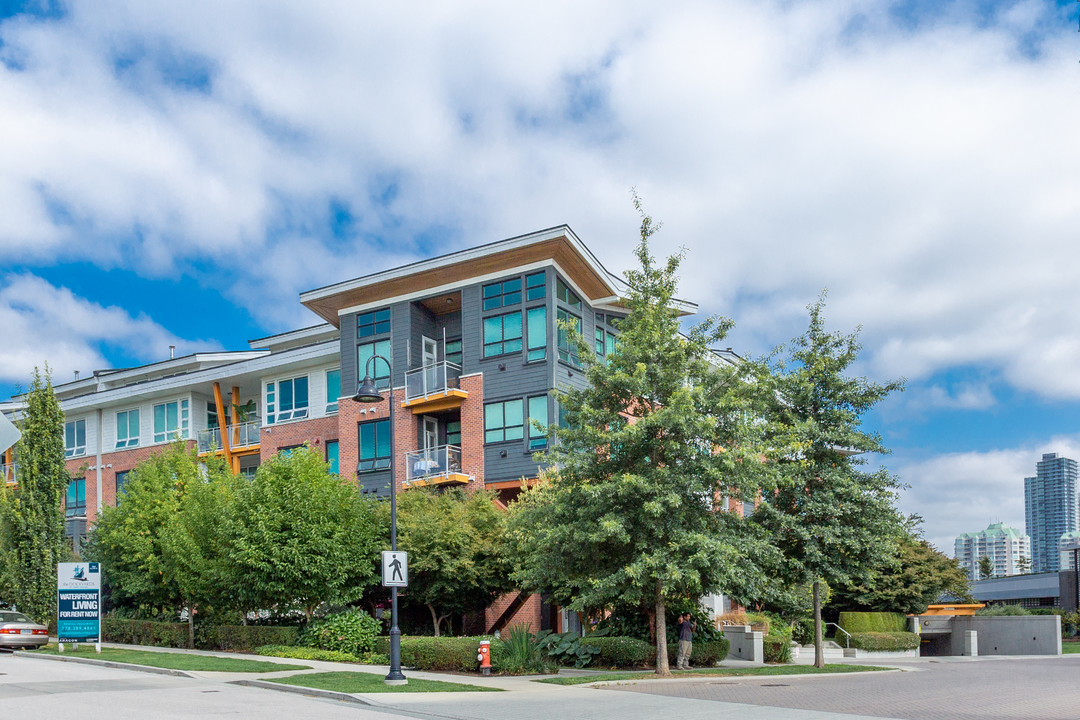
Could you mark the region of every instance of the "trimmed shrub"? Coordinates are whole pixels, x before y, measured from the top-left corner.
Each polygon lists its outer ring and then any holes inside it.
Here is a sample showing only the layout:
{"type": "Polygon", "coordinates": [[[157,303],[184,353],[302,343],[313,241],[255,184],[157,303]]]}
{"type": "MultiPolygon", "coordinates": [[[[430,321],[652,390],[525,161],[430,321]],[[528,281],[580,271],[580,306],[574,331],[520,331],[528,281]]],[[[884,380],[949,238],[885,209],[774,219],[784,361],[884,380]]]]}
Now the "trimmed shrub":
{"type": "Polygon", "coordinates": [[[851,634],[851,647],[869,651],[891,651],[910,650],[918,648],[920,644],[920,636],[914,633],[906,632],[860,632],[851,634]]]}
{"type": "MultiPolygon", "coordinates": [[[[691,665],[710,667],[714,666],[727,657],[730,642],[725,637],[716,640],[706,641],[693,641],[690,660],[691,665]]],[[[668,647],[669,664],[674,664],[677,659],[678,643],[670,643],[668,647]]],[[[650,664],[655,664],[655,652],[651,653],[650,664]]]]}
{"type": "Polygon", "coordinates": [[[652,665],[655,661],[655,647],[649,643],[635,638],[615,636],[617,637],[590,637],[586,639],[588,645],[599,649],[599,653],[595,655],[592,665],[596,667],[638,667],[652,665]]]}
{"type": "Polygon", "coordinates": [[[300,634],[299,628],[292,626],[225,625],[215,626],[201,626],[197,628],[196,640],[199,647],[205,649],[227,651],[250,652],[261,646],[273,645],[284,646],[297,645],[300,634]]]}
{"type": "Polygon", "coordinates": [[[360,662],[359,658],[351,654],[336,651],[322,650],[315,648],[300,646],[267,645],[255,648],[254,653],[263,656],[297,659],[356,663],[360,662]]]}
{"type": "Polygon", "coordinates": [[[306,627],[300,637],[300,644],[310,647],[347,653],[358,657],[375,649],[375,641],[380,628],[380,623],[365,612],[358,610],[351,610],[331,615],[311,623],[306,627]]]}
{"type": "Polygon", "coordinates": [[[1029,610],[1019,605],[990,605],[976,610],[976,616],[1026,616],[1031,614],[1029,610]]]}
{"type": "Polygon", "coordinates": [[[901,632],[907,632],[907,619],[903,614],[897,613],[875,612],[840,612],[838,624],[849,633],[865,633],[874,632],[878,633],[901,632]]]}
{"type": "MultiPolygon", "coordinates": [[[[434,637],[410,636],[401,638],[401,661],[404,666],[422,670],[468,672],[476,672],[478,665],[477,656],[480,640],[491,640],[492,663],[494,669],[502,656],[499,650],[501,644],[490,637],[434,637]]],[[[375,644],[376,652],[389,654],[389,638],[380,637],[375,644]]]]}
{"type": "Polygon", "coordinates": [[[102,621],[102,635],[110,642],[161,647],[184,648],[188,647],[188,625],[184,623],[173,623],[145,620],[115,618],[107,614],[102,621]]]}
{"type": "Polygon", "coordinates": [[[790,640],[779,636],[768,636],[763,639],[763,658],[766,663],[790,663],[792,660],[790,640]]]}

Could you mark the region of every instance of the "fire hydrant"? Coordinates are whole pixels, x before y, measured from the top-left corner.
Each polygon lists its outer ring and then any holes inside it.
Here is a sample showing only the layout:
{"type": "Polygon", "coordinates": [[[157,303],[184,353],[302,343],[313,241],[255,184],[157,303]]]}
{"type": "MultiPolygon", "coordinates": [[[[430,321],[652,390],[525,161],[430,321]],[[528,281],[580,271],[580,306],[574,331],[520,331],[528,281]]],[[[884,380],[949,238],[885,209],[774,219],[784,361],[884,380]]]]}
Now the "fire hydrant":
{"type": "Polygon", "coordinates": [[[480,646],[478,652],[477,659],[480,664],[480,669],[483,676],[491,676],[490,645],[490,641],[484,640],[480,642],[480,646]]]}

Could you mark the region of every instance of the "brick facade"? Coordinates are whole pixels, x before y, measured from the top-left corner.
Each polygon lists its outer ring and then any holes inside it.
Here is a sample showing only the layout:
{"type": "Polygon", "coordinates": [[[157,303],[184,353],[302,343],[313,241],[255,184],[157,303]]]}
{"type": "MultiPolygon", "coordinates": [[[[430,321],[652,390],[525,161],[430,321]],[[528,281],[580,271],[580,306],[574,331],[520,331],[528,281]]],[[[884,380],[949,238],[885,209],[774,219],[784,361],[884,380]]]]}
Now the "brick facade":
{"type": "Polygon", "coordinates": [[[460,388],[469,394],[461,405],[461,432],[462,466],[463,472],[473,477],[466,489],[471,492],[484,488],[484,424],[483,408],[484,398],[483,375],[479,373],[462,376],[459,381],[460,388]]]}
{"type": "MultiPolygon", "coordinates": [[[[265,426],[260,430],[260,463],[265,462],[274,456],[280,449],[307,444],[325,459],[325,442],[339,439],[339,421],[337,416],[287,422],[265,426]]],[[[339,444],[339,454],[344,450],[339,444]]]]}

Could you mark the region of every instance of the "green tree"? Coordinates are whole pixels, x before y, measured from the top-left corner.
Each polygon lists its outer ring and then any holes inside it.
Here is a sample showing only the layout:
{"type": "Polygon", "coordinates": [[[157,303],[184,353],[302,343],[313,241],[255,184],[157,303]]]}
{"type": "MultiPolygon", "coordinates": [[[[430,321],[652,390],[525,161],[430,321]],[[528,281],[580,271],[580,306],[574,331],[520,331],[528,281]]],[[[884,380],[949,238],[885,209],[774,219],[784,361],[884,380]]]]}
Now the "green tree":
{"type": "Polygon", "coordinates": [[[922,614],[928,605],[938,601],[944,592],[964,601],[971,601],[970,587],[967,575],[956,560],[941,553],[915,532],[904,532],[895,540],[892,560],[871,572],[863,581],[834,589],[832,606],[838,609],[895,612],[909,614],[922,614]]]}
{"type": "Polygon", "coordinates": [[[1022,556],[1017,560],[1016,565],[1017,574],[1027,574],[1032,572],[1032,561],[1030,557],[1022,556]]]}
{"type": "Polygon", "coordinates": [[[987,556],[982,556],[978,562],[979,573],[981,579],[988,579],[993,577],[994,571],[994,565],[992,559],[987,556]]]}
{"type": "Polygon", "coordinates": [[[552,439],[546,457],[550,469],[543,480],[511,506],[510,535],[518,562],[513,578],[521,588],[548,593],[557,604],[588,613],[616,604],[647,609],[655,626],[658,675],[670,675],[667,652],[665,611],[667,604],[733,585],[740,552],[735,536],[740,519],[732,513],[713,511],[721,495],[754,498],[764,452],[752,405],[754,396],[738,369],[718,367],[708,347],[723,338],[732,324],[726,319],[710,318],[681,335],[675,296],[681,253],[658,265],[649,251],[648,240],[658,228],[643,212],[637,254],[641,269],[625,273],[629,289],[625,301],[629,316],[620,322],[617,350],[598,362],[572,326],[562,323],[558,331],[572,336],[586,371],[585,388],[568,390],[558,397],[568,425],[548,428],[552,439]]]}
{"type": "Polygon", "coordinates": [[[479,492],[468,494],[461,490],[437,492],[419,488],[402,494],[398,502],[398,546],[410,553],[408,600],[425,605],[431,613],[435,637],[439,636],[441,626],[452,614],[483,610],[499,595],[514,588],[510,578],[512,566],[504,547],[505,514],[494,505],[491,493],[479,492]]]}
{"type": "Polygon", "coordinates": [[[775,365],[771,415],[781,429],[777,444],[790,450],[782,460],[776,489],[768,493],[752,517],[781,554],[782,561],[776,569],[779,578],[790,585],[812,584],[815,625],[815,666],[823,667],[820,580],[834,587],[860,581],[876,567],[889,561],[893,545],[889,540],[898,533],[902,523],[894,505],[898,483],[886,469],[869,470],[864,453],[886,453],[879,435],[862,430],[862,416],[891,392],[902,388],[902,382],[879,384],[848,374],[860,351],[857,333],[847,335],[825,331],[824,296],[809,306],[810,319],[807,331],[791,343],[789,356],[775,365]]]}
{"type": "Polygon", "coordinates": [[[346,485],[313,450],[305,447],[278,455],[260,466],[253,480],[236,484],[228,523],[227,556],[238,603],[243,610],[301,608],[309,619],[322,602],[348,603],[362,596],[364,588],[377,581],[375,566],[384,536],[374,518],[373,502],[361,498],[354,485],[346,485]]]}
{"type": "Polygon", "coordinates": [[[25,413],[19,424],[22,436],[14,449],[19,466],[18,485],[15,489],[0,486],[0,533],[6,545],[5,560],[9,566],[6,574],[11,587],[11,598],[20,610],[44,623],[55,621],[57,563],[69,559],[71,552],[65,545],[63,499],[71,479],[66,469],[63,438],[64,416],[53,391],[48,365],[43,372],[35,368],[29,392],[25,396],[25,413]]]}

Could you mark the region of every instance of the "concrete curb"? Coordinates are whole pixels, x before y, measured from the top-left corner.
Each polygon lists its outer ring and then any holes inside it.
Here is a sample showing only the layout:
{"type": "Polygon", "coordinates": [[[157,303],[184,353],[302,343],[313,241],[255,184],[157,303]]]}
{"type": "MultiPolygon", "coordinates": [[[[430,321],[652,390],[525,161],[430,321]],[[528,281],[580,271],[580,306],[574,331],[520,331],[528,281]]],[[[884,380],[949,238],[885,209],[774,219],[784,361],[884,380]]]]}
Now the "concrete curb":
{"type": "Polygon", "coordinates": [[[363,699],[350,694],[339,692],[258,680],[237,680],[228,682],[228,684],[265,689],[316,697],[380,708],[387,706],[363,699]]]}
{"type": "Polygon", "coordinates": [[[78,663],[118,669],[124,669],[151,674],[166,675],[175,677],[194,678],[189,674],[179,670],[149,666],[77,657],[67,657],[56,655],[46,655],[16,651],[15,655],[40,659],[63,662],[78,663]]]}

